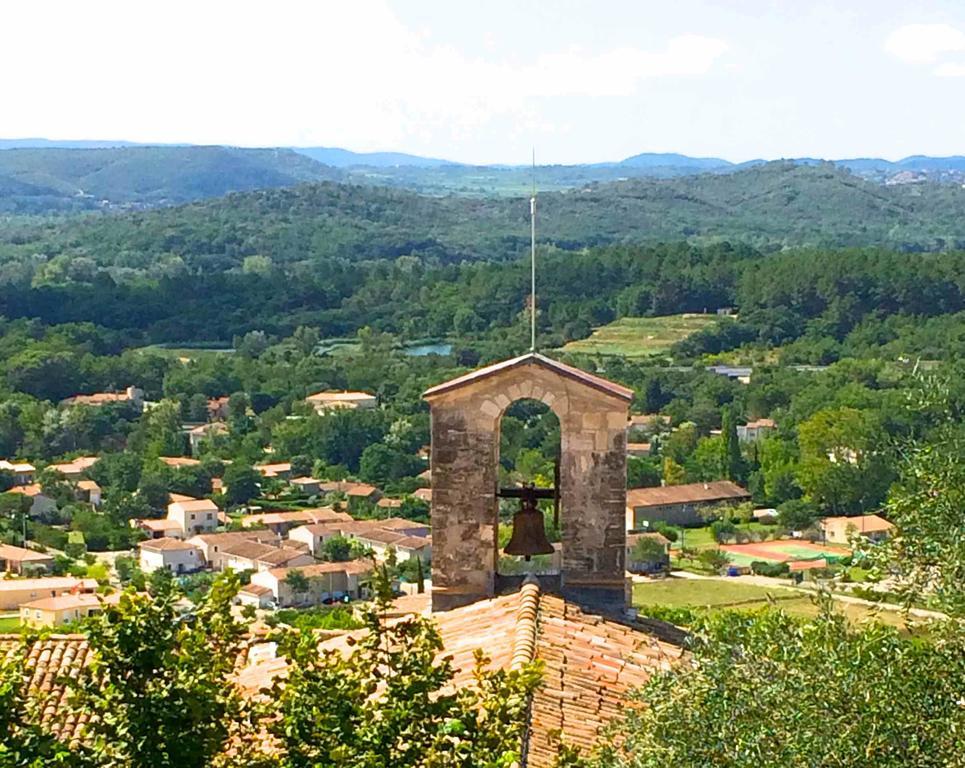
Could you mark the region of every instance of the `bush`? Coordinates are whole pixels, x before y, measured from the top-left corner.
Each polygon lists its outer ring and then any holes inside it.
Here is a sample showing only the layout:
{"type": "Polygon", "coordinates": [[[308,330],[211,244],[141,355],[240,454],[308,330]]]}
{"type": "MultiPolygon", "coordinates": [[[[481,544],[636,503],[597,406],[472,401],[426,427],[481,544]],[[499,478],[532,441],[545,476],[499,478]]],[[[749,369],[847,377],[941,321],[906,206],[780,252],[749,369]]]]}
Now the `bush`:
{"type": "Polygon", "coordinates": [[[764,561],[753,561],[750,566],[753,574],[775,578],[789,574],[789,567],[788,563],[777,562],[773,563],[764,561]]]}
{"type": "Polygon", "coordinates": [[[719,543],[724,543],[735,538],[737,534],[737,529],[733,522],[729,520],[720,519],[713,522],[710,527],[712,533],[715,539],[719,543]]]}

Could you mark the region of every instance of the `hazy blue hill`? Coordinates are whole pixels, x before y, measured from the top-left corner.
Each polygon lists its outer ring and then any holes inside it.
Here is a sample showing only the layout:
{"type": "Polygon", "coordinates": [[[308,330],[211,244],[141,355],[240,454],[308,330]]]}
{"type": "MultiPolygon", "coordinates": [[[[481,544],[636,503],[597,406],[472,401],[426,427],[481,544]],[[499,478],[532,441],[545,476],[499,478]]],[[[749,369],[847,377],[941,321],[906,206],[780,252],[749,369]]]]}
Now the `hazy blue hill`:
{"type": "Polygon", "coordinates": [[[17,191],[0,191],[0,198],[7,198],[7,210],[30,209],[38,202],[30,198],[55,194],[75,204],[79,201],[89,208],[107,204],[112,206],[169,204],[219,196],[235,191],[282,187],[306,182],[341,178],[340,172],[292,151],[283,149],[240,149],[221,147],[187,147],[163,146],[78,149],[10,149],[0,152],[0,174],[27,186],[17,191]],[[32,187],[43,188],[42,193],[32,191],[32,187]]]}
{"type": "Polygon", "coordinates": [[[733,166],[732,162],[719,158],[710,158],[692,157],[675,153],[643,153],[626,158],[617,164],[620,166],[638,168],[683,168],[695,170],[707,170],[724,168],[733,166]]]}
{"type": "Polygon", "coordinates": [[[946,170],[965,171],[965,157],[961,156],[936,157],[932,157],[920,155],[905,157],[894,165],[904,169],[915,170],[946,170]]]}
{"type": "MultiPolygon", "coordinates": [[[[453,263],[470,260],[512,260],[525,254],[529,244],[527,197],[424,196],[405,190],[330,182],[234,194],[179,207],[32,224],[27,218],[0,227],[0,263],[44,253],[51,259],[85,256],[104,266],[149,270],[175,257],[193,272],[218,273],[240,270],[247,255],[266,255],[278,264],[313,264],[332,259],[356,262],[414,257],[435,263],[453,263]]],[[[784,161],[724,174],[704,174],[668,179],[636,179],[538,194],[538,240],[545,246],[575,252],[594,245],[688,241],[696,244],[724,241],[749,243],[770,251],[795,246],[843,247],[882,246],[907,251],[965,249],[965,190],[955,185],[925,184],[885,186],[866,181],[832,165],[805,166],[784,161]]]]}
{"type": "Polygon", "coordinates": [[[378,152],[360,153],[340,148],[314,147],[293,147],[294,151],[327,165],[340,168],[359,166],[378,168],[394,167],[398,166],[432,168],[458,164],[445,160],[395,152],[378,152]]]}

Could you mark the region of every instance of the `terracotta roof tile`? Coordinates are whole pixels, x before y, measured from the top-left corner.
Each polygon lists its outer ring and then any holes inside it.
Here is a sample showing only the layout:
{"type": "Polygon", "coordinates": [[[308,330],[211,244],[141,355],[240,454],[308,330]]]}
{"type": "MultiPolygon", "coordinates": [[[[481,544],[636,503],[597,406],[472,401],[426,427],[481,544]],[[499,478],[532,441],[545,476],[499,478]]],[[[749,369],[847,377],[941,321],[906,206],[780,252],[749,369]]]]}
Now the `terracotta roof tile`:
{"type": "Polygon", "coordinates": [[[515,358],[497,363],[471,372],[428,389],[423,393],[423,397],[428,399],[460,387],[520,366],[535,365],[548,369],[558,374],[597,390],[627,401],[632,400],[634,395],[632,390],[577,368],[570,366],[537,353],[532,352],[515,358]]]}
{"type": "MultiPolygon", "coordinates": [[[[25,653],[25,671],[27,692],[36,703],[41,725],[55,736],[71,744],[77,744],[82,737],[86,717],[78,714],[71,707],[67,688],[62,681],[63,677],[78,677],[90,662],[92,653],[85,636],[52,634],[31,643],[25,653]]],[[[0,653],[9,656],[22,649],[22,639],[16,635],[0,635],[0,653]]]]}
{"type": "Polygon", "coordinates": [[[627,493],[627,507],[634,508],[672,504],[703,502],[731,499],[749,498],[750,494],[740,486],[730,481],[716,481],[712,482],[630,489],[627,493]]]}

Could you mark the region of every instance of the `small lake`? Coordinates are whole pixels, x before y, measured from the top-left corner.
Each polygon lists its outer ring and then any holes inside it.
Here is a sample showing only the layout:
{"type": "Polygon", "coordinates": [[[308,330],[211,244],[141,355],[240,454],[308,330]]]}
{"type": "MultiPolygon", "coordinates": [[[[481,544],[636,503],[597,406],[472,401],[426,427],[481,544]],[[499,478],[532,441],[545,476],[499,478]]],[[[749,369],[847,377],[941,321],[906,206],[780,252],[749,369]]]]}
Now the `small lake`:
{"type": "Polygon", "coordinates": [[[406,355],[413,356],[424,356],[433,354],[438,355],[448,355],[452,353],[453,345],[449,343],[432,343],[430,344],[419,344],[406,347],[404,351],[406,355]]]}

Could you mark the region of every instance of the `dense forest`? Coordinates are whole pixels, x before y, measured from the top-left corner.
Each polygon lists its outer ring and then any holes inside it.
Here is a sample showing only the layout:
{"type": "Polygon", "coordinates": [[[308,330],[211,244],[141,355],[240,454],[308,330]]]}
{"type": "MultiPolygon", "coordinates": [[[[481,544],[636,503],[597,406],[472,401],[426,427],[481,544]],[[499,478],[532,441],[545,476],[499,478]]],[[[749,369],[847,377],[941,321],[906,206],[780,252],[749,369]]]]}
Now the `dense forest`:
{"type": "MultiPolygon", "coordinates": [[[[539,197],[540,239],[570,251],[593,245],[632,242],[739,240],[770,249],[803,245],[830,247],[877,245],[906,251],[943,250],[958,247],[965,241],[962,226],[965,192],[958,184],[878,185],[828,163],[807,165],[775,161],[725,174],[706,173],[667,179],[632,177],[542,193],[539,197]]],[[[529,182],[506,189],[514,196],[420,195],[406,189],[384,189],[384,172],[349,176],[356,184],[325,183],[233,195],[174,210],[103,220],[101,213],[83,227],[57,219],[45,225],[32,217],[20,226],[4,223],[5,242],[41,243],[57,252],[76,238],[100,256],[120,245],[147,244],[175,253],[203,244],[216,246],[204,255],[262,253],[286,260],[329,256],[354,260],[411,254],[454,260],[512,257],[526,241],[529,182]],[[224,242],[211,238],[217,229],[224,229],[224,242]]],[[[74,209],[97,204],[98,197],[77,197],[78,187],[95,193],[117,187],[120,201],[184,201],[235,190],[285,186],[304,180],[346,178],[344,169],[331,169],[290,151],[196,148],[189,162],[175,163],[144,157],[137,174],[130,169],[134,159],[101,168],[77,168],[58,181],[46,173],[0,176],[0,201],[24,195],[23,185],[72,189],[65,206],[74,209]]],[[[15,214],[38,211],[28,206],[0,208],[15,214]]],[[[23,150],[0,151],[0,170],[6,159],[23,150]]]]}

